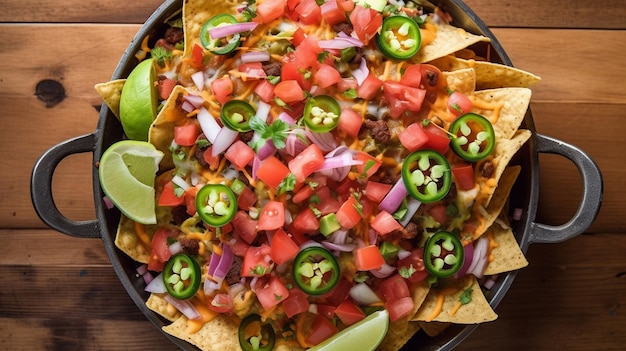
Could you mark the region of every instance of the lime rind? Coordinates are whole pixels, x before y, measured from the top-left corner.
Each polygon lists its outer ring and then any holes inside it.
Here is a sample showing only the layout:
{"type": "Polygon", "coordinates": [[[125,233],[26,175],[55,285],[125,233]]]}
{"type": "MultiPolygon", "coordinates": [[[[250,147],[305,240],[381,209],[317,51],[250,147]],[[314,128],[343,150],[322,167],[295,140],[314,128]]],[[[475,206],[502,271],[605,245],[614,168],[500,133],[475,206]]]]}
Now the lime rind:
{"type": "Polygon", "coordinates": [[[389,315],[387,310],[380,310],[371,314],[364,319],[345,329],[320,344],[308,349],[310,351],[342,351],[346,350],[373,351],[379,346],[386,335],[389,325],[389,315]]]}
{"type": "Polygon", "coordinates": [[[99,163],[99,176],[102,189],[113,204],[125,215],[132,220],[145,224],[156,224],[155,203],[155,191],[154,187],[155,175],[158,170],[158,165],[164,154],[159,151],[150,143],[137,141],[126,140],[115,143],[104,152],[99,163]]]}
{"type": "Polygon", "coordinates": [[[148,140],[149,129],[156,116],[158,96],[157,90],[155,86],[156,78],[156,72],[153,66],[153,59],[148,59],[141,62],[132,70],[123,86],[120,97],[120,119],[124,132],[129,139],[144,141],[148,140]]]}

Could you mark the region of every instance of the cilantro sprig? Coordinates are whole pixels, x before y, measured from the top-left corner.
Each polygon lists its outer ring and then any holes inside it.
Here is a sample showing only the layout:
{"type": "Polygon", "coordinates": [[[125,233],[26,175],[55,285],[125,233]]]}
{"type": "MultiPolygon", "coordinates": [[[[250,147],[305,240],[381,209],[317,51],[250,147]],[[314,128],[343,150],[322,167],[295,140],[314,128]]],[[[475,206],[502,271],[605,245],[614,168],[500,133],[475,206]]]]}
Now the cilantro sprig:
{"type": "Polygon", "coordinates": [[[257,141],[252,147],[256,149],[268,140],[271,140],[275,147],[279,149],[286,147],[286,140],[288,136],[290,127],[287,123],[279,119],[275,120],[269,125],[260,118],[256,116],[249,120],[249,125],[252,130],[259,134],[261,140],[257,141]]]}

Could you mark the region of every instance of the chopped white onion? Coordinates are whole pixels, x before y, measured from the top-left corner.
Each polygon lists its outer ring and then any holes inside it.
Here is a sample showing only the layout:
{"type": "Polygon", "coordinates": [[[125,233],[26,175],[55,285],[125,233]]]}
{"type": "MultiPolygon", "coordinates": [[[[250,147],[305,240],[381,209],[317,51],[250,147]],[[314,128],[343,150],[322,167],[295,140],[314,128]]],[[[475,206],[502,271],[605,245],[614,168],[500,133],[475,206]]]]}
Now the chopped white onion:
{"type": "Polygon", "coordinates": [[[369,272],[377,278],[381,279],[387,277],[397,270],[396,269],[396,268],[386,263],[384,263],[382,267],[380,269],[376,270],[372,270],[369,272]]]}
{"type": "Polygon", "coordinates": [[[403,227],[406,227],[410,221],[421,205],[420,201],[414,198],[410,197],[407,201],[407,205],[406,212],[400,223],[403,227]]]}
{"type": "Polygon", "coordinates": [[[163,274],[161,273],[155,277],[154,278],[145,288],[144,290],[148,292],[160,294],[161,293],[166,293],[167,291],[165,284],[163,280],[163,274]]]}
{"type": "Polygon", "coordinates": [[[263,101],[259,101],[257,105],[257,109],[256,112],[255,117],[259,118],[264,121],[267,122],[271,107],[271,105],[263,101]]]}
{"type": "Polygon", "coordinates": [[[242,54],[241,55],[241,62],[244,63],[261,62],[265,62],[270,60],[270,56],[269,52],[268,52],[249,51],[251,52],[246,52],[242,54]]]}
{"type": "Polygon", "coordinates": [[[192,74],[191,73],[191,78],[194,83],[198,89],[198,90],[202,91],[204,88],[205,79],[203,71],[199,71],[192,74]]]}
{"type": "Polygon", "coordinates": [[[358,283],[351,288],[349,292],[350,297],[360,306],[369,306],[376,303],[380,303],[382,301],[378,295],[365,283],[358,283]]]}
{"type": "Polygon", "coordinates": [[[213,144],[217,136],[221,129],[221,127],[218,123],[216,119],[210,114],[206,108],[201,107],[197,115],[197,118],[200,124],[202,131],[209,141],[213,144]]]}
{"type": "Polygon", "coordinates": [[[358,86],[362,86],[361,85],[368,76],[369,74],[369,70],[367,66],[365,58],[362,58],[361,61],[359,68],[352,71],[352,76],[356,79],[358,86]]]}
{"type": "Polygon", "coordinates": [[[212,156],[214,157],[220,154],[228,149],[232,145],[239,135],[239,132],[233,130],[227,127],[222,127],[220,131],[217,135],[213,143],[212,148],[212,156]]]}
{"type": "Polygon", "coordinates": [[[172,179],[172,182],[183,189],[183,190],[187,191],[190,187],[189,183],[181,177],[179,175],[175,175],[172,179]]]}
{"type": "Polygon", "coordinates": [[[188,319],[193,320],[200,319],[201,315],[192,303],[188,301],[184,300],[177,299],[169,295],[164,295],[164,299],[175,307],[179,311],[187,317],[188,319]]]}

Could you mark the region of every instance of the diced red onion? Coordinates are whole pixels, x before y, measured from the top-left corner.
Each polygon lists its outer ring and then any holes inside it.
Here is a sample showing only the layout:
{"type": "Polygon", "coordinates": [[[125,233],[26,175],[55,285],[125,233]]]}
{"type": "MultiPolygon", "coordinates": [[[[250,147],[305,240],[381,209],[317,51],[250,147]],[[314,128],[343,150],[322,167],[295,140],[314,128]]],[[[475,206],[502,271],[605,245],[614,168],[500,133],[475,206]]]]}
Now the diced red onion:
{"type": "Polygon", "coordinates": [[[359,47],[363,46],[363,43],[353,38],[345,38],[337,37],[332,39],[326,40],[319,40],[319,45],[321,49],[330,50],[340,50],[352,47],[359,47]]]}
{"type": "Polygon", "coordinates": [[[377,278],[381,279],[387,277],[397,270],[396,269],[396,268],[386,263],[384,263],[382,267],[377,270],[370,270],[369,272],[374,276],[377,278]]]}
{"type": "Polygon", "coordinates": [[[198,95],[188,94],[189,95],[184,95],[183,100],[184,101],[190,103],[194,108],[195,109],[199,108],[203,106],[204,101],[203,97],[198,95]]]}
{"type": "Polygon", "coordinates": [[[513,212],[513,220],[518,221],[521,219],[523,213],[523,209],[519,208],[515,208],[513,212]]]}
{"type": "Polygon", "coordinates": [[[285,151],[289,156],[294,156],[302,152],[309,145],[304,141],[307,140],[302,129],[296,129],[288,135],[285,144],[285,151]]]}
{"type": "Polygon", "coordinates": [[[370,72],[367,66],[365,58],[362,58],[361,61],[359,68],[352,71],[352,75],[356,80],[359,87],[368,76],[370,72]]]}
{"type": "Polygon", "coordinates": [[[256,22],[243,22],[239,23],[219,26],[209,29],[209,34],[212,39],[218,39],[226,37],[235,34],[253,30],[257,27],[258,23],[256,22]]]}
{"type": "Polygon", "coordinates": [[[377,243],[378,238],[378,234],[375,229],[370,228],[368,232],[368,237],[370,246],[371,245],[376,245],[377,243]]]}
{"type": "Polygon", "coordinates": [[[394,213],[399,207],[408,194],[403,180],[402,178],[399,178],[390,190],[381,201],[379,204],[379,209],[384,210],[390,213],[394,213]]]}
{"type": "Polygon", "coordinates": [[[257,153],[259,160],[263,160],[271,156],[276,152],[276,148],[271,140],[268,139],[258,148],[257,153]]]}
{"type": "Polygon", "coordinates": [[[186,191],[187,190],[190,188],[190,185],[187,183],[188,182],[178,175],[176,175],[172,178],[172,182],[186,191]]]}
{"type": "Polygon", "coordinates": [[[181,109],[186,112],[188,113],[194,111],[195,109],[195,108],[191,103],[187,101],[183,101],[183,102],[181,105],[181,109]]]}
{"type": "Polygon", "coordinates": [[[277,118],[282,121],[290,125],[292,125],[296,124],[296,121],[292,116],[285,112],[281,112],[278,116],[277,118]]]}
{"type": "Polygon", "coordinates": [[[333,243],[340,244],[345,244],[348,236],[348,231],[340,229],[332,233],[328,240],[332,241],[333,243]]]}
{"type": "Polygon", "coordinates": [[[364,163],[362,161],[353,159],[349,153],[345,153],[340,155],[326,158],[322,164],[318,169],[318,171],[347,167],[355,165],[360,165],[364,163]]]}
{"type": "Polygon", "coordinates": [[[154,278],[150,272],[145,272],[147,273],[142,274],[142,277],[145,283],[146,284],[150,284],[154,278]]]}
{"type": "Polygon", "coordinates": [[[218,123],[216,119],[210,114],[206,108],[201,107],[197,115],[197,118],[203,133],[212,144],[214,143],[217,136],[221,129],[221,127],[218,123]]]}
{"type": "Polygon", "coordinates": [[[403,227],[406,227],[410,221],[421,205],[420,201],[414,198],[410,197],[407,201],[406,212],[400,223],[403,227]]]}
{"type": "Polygon", "coordinates": [[[473,254],[473,259],[472,263],[468,269],[467,273],[472,274],[480,279],[484,273],[483,273],[488,263],[488,253],[489,239],[483,236],[476,241],[473,254]]]}
{"type": "Polygon", "coordinates": [[[470,244],[464,246],[464,261],[461,267],[455,274],[455,278],[458,278],[463,276],[467,273],[473,262],[474,246],[471,242],[470,244]]]}
{"type": "Polygon", "coordinates": [[[358,283],[351,288],[349,292],[350,297],[360,306],[369,306],[382,301],[378,295],[365,283],[358,283]]]}
{"type": "Polygon", "coordinates": [[[252,180],[257,180],[257,171],[260,166],[261,162],[261,161],[258,156],[255,156],[253,159],[252,164],[252,168],[251,177],[254,179],[252,180]]]}
{"type": "Polygon", "coordinates": [[[356,249],[356,244],[338,244],[328,241],[322,241],[321,244],[326,248],[331,251],[350,252],[351,252],[356,249]]]}
{"type": "Polygon", "coordinates": [[[328,13],[338,9],[338,5],[336,1],[337,0],[329,0],[325,2],[320,6],[321,10],[321,14],[324,15],[328,13]]]}
{"type": "Polygon", "coordinates": [[[115,206],[111,200],[107,196],[103,196],[102,201],[103,199],[104,204],[106,209],[111,209],[115,207],[115,206]]]}
{"type": "Polygon", "coordinates": [[[188,301],[184,300],[177,299],[169,295],[164,295],[164,299],[175,307],[179,311],[183,314],[189,319],[191,320],[200,319],[201,315],[192,303],[188,301]]]}
{"type": "Polygon", "coordinates": [[[267,122],[268,117],[271,109],[271,105],[263,101],[259,101],[257,105],[257,107],[255,117],[259,118],[264,121],[267,122]]]}
{"type": "Polygon", "coordinates": [[[494,279],[490,278],[484,281],[482,285],[487,289],[491,289],[494,285],[496,281],[494,279]]]}
{"type": "Polygon", "coordinates": [[[216,278],[220,279],[224,279],[228,273],[233,263],[234,259],[234,255],[229,245],[222,245],[222,254],[218,264],[213,275],[215,279],[216,278]]]}
{"type": "Polygon", "coordinates": [[[322,152],[329,152],[337,147],[337,142],[334,135],[330,132],[320,133],[314,132],[306,128],[306,136],[314,143],[319,147],[322,152]]]}
{"type": "Polygon", "coordinates": [[[412,253],[410,251],[401,249],[398,253],[398,259],[400,259],[400,260],[405,258],[411,256],[412,253]]]}
{"type": "Polygon", "coordinates": [[[270,60],[270,56],[269,52],[249,51],[251,52],[246,52],[242,54],[240,58],[243,63],[264,62],[268,61],[270,60]]]}
{"type": "Polygon", "coordinates": [[[198,90],[202,91],[204,87],[205,82],[204,73],[203,71],[199,71],[192,74],[191,73],[191,78],[194,83],[198,89],[198,90]]]}
{"type": "Polygon", "coordinates": [[[182,252],[183,250],[182,244],[178,241],[175,242],[168,246],[169,250],[172,255],[175,255],[182,252]]]}
{"type": "Polygon", "coordinates": [[[228,149],[232,145],[239,135],[239,132],[236,131],[224,126],[217,135],[213,143],[212,148],[212,156],[214,157],[220,154],[228,149]]]}
{"type": "Polygon", "coordinates": [[[136,272],[140,275],[142,275],[146,273],[148,271],[147,264],[143,264],[136,268],[136,272]]]}
{"type": "Polygon", "coordinates": [[[300,245],[300,251],[309,247],[322,247],[322,244],[313,240],[308,240],[300,245]]]}
{"type": "Polygon", "coordinates": [[[163,274],[161,273],[155,277],[154,278],[150,283],[148,283],[144,290],[148,292],[155,293],[159,294],[168,292],[167,291],[163,279],[163,274]]]}

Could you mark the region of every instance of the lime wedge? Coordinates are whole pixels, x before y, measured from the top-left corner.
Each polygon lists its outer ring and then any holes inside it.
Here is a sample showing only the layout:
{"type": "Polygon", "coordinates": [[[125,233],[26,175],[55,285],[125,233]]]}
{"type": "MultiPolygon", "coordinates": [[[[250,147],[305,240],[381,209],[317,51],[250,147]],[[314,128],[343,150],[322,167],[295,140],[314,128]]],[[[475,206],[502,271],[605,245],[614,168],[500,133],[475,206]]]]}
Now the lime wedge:
{"type": "Polygon", "coordinates": [[[103,154],[99,163],[99,173],[100,183],[104,192],[114,205],[129,218],[137,222],[145,224],[156,224],[154,182],[159,163],[163,157],[163,153],[155,148],[152,144],[142,141],[124,140],[111,145],[103,154]]]}
{"type": "Polygon", "coordinates": [[[373,313],[357,323],[345,329],[318,345],[309,349],[309,351],[336,351],[353,350],[364,351],[375,350],[380,344],[384,338],[387,332],[389,324],[389,316],[387,310],[381,310],[373,313]]]}
{"type": "Polygon", "coordinates": [[[156,72],[153,65],[152,59],[147,59],[138,64],[131,72],[123,85],[120,97],[120,119],[124,132],[129,139],[147,141],[149,129],[156,116],[156,111],[158,99],[157,90],[155,86],[156,80],[156,72]]]}

